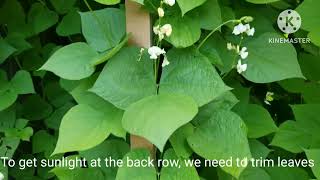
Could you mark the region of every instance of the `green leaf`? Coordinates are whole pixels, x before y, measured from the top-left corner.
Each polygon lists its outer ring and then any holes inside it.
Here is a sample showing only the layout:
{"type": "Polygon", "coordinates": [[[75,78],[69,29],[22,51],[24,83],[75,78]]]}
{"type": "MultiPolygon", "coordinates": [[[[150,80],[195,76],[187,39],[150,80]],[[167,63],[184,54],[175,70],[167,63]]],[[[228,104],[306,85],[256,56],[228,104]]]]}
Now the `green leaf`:
{"type": "Polygon", "coordinates": [[[28,14],[28,22],[32,25],[33,31],[33,32],[37,34],[46,30],[57,23],[59,18],[57,14],[53,11],[49,10],[47,7],[40,3],[34,3],[31,8],[28,14]]]}
{"type": "Polygon", "coordinates": [[[108,124],[109,132],[118,137],[121,137],[125,139],[126,135],[126,132],[122,127],[121,121],[124,111],[117,108],[107,101],[93,93],[88,91],[88,89],[92,86],[96,79],[95,75],[87,79],[82,80],[77,87],[76,87],[70,92],[76,101],[80,104],[85,104],[90,106],[94,108],[104,114],[105,118],[105,121],[108,121],[108,124]]]}
{"type": "Polygon", "coordinates": [[[220,7],[218,0],[207,0],[204,4],[197,8],[197,9],[193,12],[198,13],[197,19],[200,23],[200,27],[203,29],[208,30],[212,30],[222,24],[221,10],[220,7]]]}
{"type": "Polygon", "coordinates": [[[302,24],[302,28],[305,30],[310,31],[315,31],[314,33],[318,32],[320,21],[320,16],[318,7],[320,6],[320,1],[314,0],[304,0],[296,9],[296,10],[300,15],[303,22],[302,24]]]}
{"type": "Polygon", "coordinates": [[[193,166],[186,166],[185,159],[179,158],[175,153],[173,149],[168,149],[164,154],[163,160],[167,160],[172,162],[175,161],[179,161],[178,166],[179,167],[172,166],[164,167],[161,169],[161,173],[160,180],[200,180],[196,168],[193,166]]]}
{"type": "MultiPolygon", "coordinates": [[[[81,151],[80,153],[81,157],[85,158],[89,161],[100,158],[102,160],[108,159],[121,160],[125,155],[127,153],[131,150],[129,146],[126,142],[118,140],[107,140],[95,147],[85,151],[81,151]]],[[[115,179],[116,177],[117,172],[118,168],[117,165],[115,168],[114,166],[110,167],[102,166],[101,169],[104,173],[105,177],[105,179],[115,179]]]]}
{"type": "Polygon", "coordinates": [[[314,165],[315,166],[311,167],[314,174],[316,178],[320,179],[320,149],[308,149],[310,150],[305,150],[307,156],[309,160],[314,160],[314,165]]]}
{"type": "MultiPolygon", "coordinates": [[[[53,172],[59,179],[60,180],[68,180],[75,179],[88,180],[92,179],[93,176],[95,180],[105,180],[104,174],[103,173],[100,168],[84,168],[78,167],[72,168],[72,166],[71,165],[67,165],[67,167],[56,167],[49,172],[53,172]]],[[[80,157],[74,156],[69,156],[65,158],[68,163],[71,159],[72,160],[80,159],[80,157]]]]}
{"type": "Polygon", "coordinates": [[[320,104],[306,104],[302,105],[296,105],[292,106],[292,109],[294,113],[295,118],[297,122],[297,126],[302,129],[310,135],[311,135],[311,139],[310,137],[308,141],[311,145],[311,149],[313,144],[313,143],[319,141],[320,139],[317,135],[319,133],[320,127],[320,118],[318,114],[318,110],[320,109],[320,104]]]}
{"type": "Polygon", "coordinates": [[[77,42],[79,43],[74,43],[66,46],[56,51],[49,59],[39,70],[43,70],[50,71],[61,77],[65,79],[74,80],[79,80],[91,76],[95,70],[95,67],[91,64],[91,60],[93,60],[98,54],[89,46],[85,43],[81,42],[77,42]]]}
{"type": "Polygon", "coordinates": [[[52,112],[53,110],[52,106],[49,104],[42,98],[37,94],[38,95],[32,95],[25,98],[22,104],[22,108],[21,112],[24,117],[29,120],[41,120],[48,117],[52,112]]]}
{"type": "Polygon", "coordinates": [[[233,109],[236,113],[240,115],[240,116],[248,127],[248,137],[251,138],[259,138],[267,135],[274,132],[278,129],[274,122],[274,121],[268,111],[259,105],[251,104],[240,103],[233,109]]]}
{"type": "Polygon", "coordinates": [[[12,79],[11,82],[12,89],[18,94],[28,94],[35,93],[35,90],[34,90],[32,78],[29,72],[23,70],[19,70],[12,79]]]}
{"type": "Polygon", "coordinates": [[[90,90],[106,100],[110,102],[120,109],[125,109],[131,104],[156,93],[156,89],[155,80],[153,74],[153,62],[149,58],[145,52],[139,61],[140,49],[133,47],[124,48],[117,54],[111,58],[101,73],[99,77],[91,90],[90,90]]]}
{"type": "Polygon", "coordinates": [[[3,91],[4,90],[0,90],[0,100],[1,98],[0,105],[0,111],[1,111],[8,108],[9,107],[15,102],[18,96],[15,91],[8,88],[7,88],[3,91]]]}
{"type": "Polygon", "coordinates": [[[50,0],[51,3],[55,9],[59,14],[65,14],[69,12],[73,7],[77,0],[69,0],[67,1],[63,0],[50,0]]]}
{"type": "Polygon", "coordinates": [[[59,136],[57,144],[53,154],[63,153],[67,152],[87,150],[101,143],[108,137],[110,133],[108,125],[108,121],[105,118],[105,114],[89,106],[90,105],[80,104],[70,109],[67,113],[63,118],[59,130],[59,136]]]}
{"type": "Polygon", "coordinates": [[[5,137],[1,139],[0,154],[1,157],[8,157],[10,159],[12,158],[16,150],[17,149],[20,142],[19,138],[15,137],[5,137]]]}
{"type": "Polygon", "coordinates": [[[199,106],[203,106],[227,91],[231,89],[226,86],[222,80],[219,75],[215,70],[206,57],[192,49],[175,49],[168,52],[167,56],[169,61],[170,61],[170,65],[164,68],[162,74],[160,85],[160,93],[178,93],[188,95],[194,98],[199,106]]]}
{"type": "Polygon", "coordinates": [[[215,51],[217,52],[219,56],[218,56],[221,60],[221,63],[217,63],[215,64],[219,69],[222,73],[229,72],[232,68],[233,63],[234,59],[234,54],[230,53],[230,51],[226,48],[227,44],[226,40],[225,40],[219,32],[217,32],[213,34],[212,37],[207,40],[204,45],[200,48],[200,52],[207,56],[208,59],[212,62],[212,61],[216,61],[215,58],[217,56],[214,56],[211,54],[215,51]]]}
{"type": "Polygon", "coordinates": [[[17,51],[17,50],[4,40],[2,39],[0,39],[0,64],[1,64],[11,55],[15,52],[17,51]]]}
{"type": "Polygon", "coordinates": [[[313,43],[318,46],[320,46],[320,35],[316,32],[319,32],[319,28],[318,30],[315,30],[311,32],[308,34],[308,38],[310,38],[313,43]]]}
{"type": "Polygon", "coordinates": [[[32,48],[32,46],[29,42],[28,43],[25,39],[24,35],[19,33],[11,33],[13,34],[8,34],[8,35],[5,39],[9,44],[17,50],[14,54],[15,55],[17,55],[24,51],[32,48]]]}
{"type": "Polygon", "coordinates": [[[302,71],[305,77],[309,80],[315,81],[319,81],[320,79],[320,71],[319,73],[320,64],[319,60],[320,56],[315,56],[310,54],[302,53],[300,54],[299,55],[299,61],[301,68],[302,71]]]}
{"type": "Polygon", "coordinates": [[[82,32],[89,45],[97,51],[102,52],[110,49],[115,46],[120,42],[122,37],[124,37],[125,33],[125,16],[123,10],[112,8],[105,8],[107,9],[98,10],[91,12],[80,13],[81,17],[82,27],[82,32]]]}
{"type": "MultiPolygon", "coordinates": [[[[242,173],[240,177],[239,176],[239,180],[272,180],[271,178],[266,171],[261,168],[257,167],[247,167],[242,173]]],[[[232,180],[235,179],[231,176],[227,174],[222,171],[218,171],[219,179],[220,180],[232,180]]]]}
{"type": "Polygon", "coordinates": [[[271,151],[271,150],[267,148],[264,144],[259,141],[255,139],[251,139],[250,141],[249,139],[249,144],[251,153],[253,158],[255,159],[259,159],[261,158],[266,159],[268,155],[271,151]]]}
{"type": "Polygon", "coordinates": [[[121,0],[95,0],[96,2],[106,5],[114,5],[120,3],[121,0]]]}
{"type": "Polygon", "coordinates": [[[188,123],[177,130],[172,134],[169,140],[177,156],[185,158],[189,158],[189,157],[193,152],[189,145],[188,146],[187,138],[193,134],[194,132],[194,126],[190,123],[188,123]]]}
{"type": "Polygon", "coordinates": [[[268,43],[269,38],[280,38],[282,37],[274,33],[265,33],[256,39],[251,41],[247,45],[249,54],[248,58],[244,62],[248,64],[248,69],[243,74],[244,77],[250,81],[257,83],[266,83],[278,81],[291,78],[304,78],[302,74],[298,63],[297,58],[296,52],[293,45],[285,43],[281,44],[268,43]]]}
{"type": "Polygon", "coordinates": [[[70,102],[68,103],[67,103],[63,106],[55,110],[49,117],[44,120],[45,125],[49,128],[56,130],[58,130],[60,125],[60,123],[63,117],[74,105],[74,104],[70,102]]]}
{"type": "Polygon", "coordinates": [[[132,164],[128,164],[128,159],[135,161],[140,161],[150,158],[150,155],[148,151],[143,149],[136,149],[138,150],[133,150],[127,154],[126,155],[123,159],[124,164],[119,169],[115,180],[128,180],[128,177],[130,177],[130,180],[140,180],[144,179],[149,180],[157,180],[157,173],[154,167],[146,166],[148,167],[141,167],[143,166],[137,167],[132,166],[132,164]]]}
{"type": "Polygon", "coordinates": [[[251,155],[246,132],[246,127],[244,123],[238,115],[230,111],[222,110],[216,110],[211,117],[200,122],[200,125],[196,129],[194,135],[188,138],[188,142],[192,149],[198,154],[203,157],[207,159],[220,159],[227,160],[232,158],[233,163],[233,167],[222,167],[223,170],[228,173],[237,178],[239,177],[241,173],[245,168],[236,166],[236,158],[242,159],[247,158],[251,158],[251,155]]]}
{"type": "Polygon", "coordinates": [[[81,32],[81,19],[80,15],[77,10],[78,9],[73,9],[65,15],[59,24],[56,29],[57,34],[60,36],[68,36],[76,34],[80,34],[81,32]]]}
{"type": "Polygon", "coordinates": [[[172,134],[180,127],[192,120],[192,118],[196,115],[198,111],[197,106],[193,99],[187,96],[175,94],[159,94],[161,95],[150,96],[143,99],[135,103],[128,107],[124,114],[122,121],[123,127],[130,133],[136,135],[141,136],[147,139],[158,147],[160,151],[162,151],[167,141],[172,134]]]}
{"type": "Polygon", "coordinates": [[[256,4],[264,4],[276,2],[281,0],[245,0],[248,2],[256,4]]]}
{"type": "Polygon", "coordinates": [[[271,145],[275,146],[280,147],[290,152],[295,153],[299,153],[304,152],[302,148],[306,148],[309,147],[311,136],[306,133],[306,131],[298,126],[297,122],[293,121],[285,121],[284,123],[280,125],[279,131],[277,132],[276,133],[271,143],[271,145]]]}
{"type": "Polygon", "coordinates": [[[165,38],[165,40],[172,44],[174,47],[179,48],[183,48],[191,46],[200,39],[201,31],[200,27],[200,23],[192,18],[191,16],[185,16],[182,18],[175,14],[171,15],[173,16],[166,16],[161,20],[161,24],[171,24],[173,30],[171,35],[170,36],[165,38]]]}
{"type": "Polygon", "coordinates": [[[53,151],[55,147],[56,142],[56,138],[48,133],[44,130],[39,130],[41,131],[36,132],[32,138],[32,153],[34,154],[44,152],[46,157],[49,157],[50,155],[53,151]]]}
{"type": "Polygon", "coordinates": [[[308,174],[304,169],[296,167],[280,167],[274,166],[276,167],[271,167],[265,168],[265,169],[270,176],[272,180],[281,180],[285,179],[296,180],[309,180],[310,178],[308,175],[308,174]]]}
{"type": "Polygon", "coordinates": [[[207,1],[205,0],[192,0],[194,1],[186,0],[177,0],[177,2],[182,12],[182,15],[184,15],[189,11],[201,5],[205,2],[207,1]]]}
{"type": "Polygon", "coordinates": [[[15,106],[13,106],[5,110],[1,110],[0,113],[0,120],[1,118],[0,125],[0,132],[6,132],[4,131],[10,128],[13,128],[15,124],[16,118],[16,110],[15,106]]]}

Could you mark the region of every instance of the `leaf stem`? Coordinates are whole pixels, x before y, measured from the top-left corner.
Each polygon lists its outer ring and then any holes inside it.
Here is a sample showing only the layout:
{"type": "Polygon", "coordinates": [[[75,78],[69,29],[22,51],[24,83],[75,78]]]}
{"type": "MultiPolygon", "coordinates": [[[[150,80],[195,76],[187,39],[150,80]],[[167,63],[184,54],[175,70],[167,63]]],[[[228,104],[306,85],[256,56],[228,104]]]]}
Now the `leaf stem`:
{"type": "Polygon", "coordinates": [[[16,56],[14,56],[14,59],[20,70],[21,68],[22,70],[22,66],[20,62],[16,56]]]}
{"type": "Polygon", "coordinates": [[[128,41],[131,35],[131,33],[130,33],[128,34],[127,34],[123,40],[116,46],[111,50],[101,56],[96,60],[94,58],[94,61],[92,63],[93,66],[96,66],[105,62],[108,60],[121,50],[121,49],[128,41]]]}
{"type": "Polygon", "coordinates": [[[229,23],[233,22],[237,22],[240,20],[232,19],[234,20],[229,20],[221,24],[210,32],[201,42],[198,46],[197,49],[198,52],[199,50],[203,45],[213,34],[215,32],[223,26],[229,23]]]}

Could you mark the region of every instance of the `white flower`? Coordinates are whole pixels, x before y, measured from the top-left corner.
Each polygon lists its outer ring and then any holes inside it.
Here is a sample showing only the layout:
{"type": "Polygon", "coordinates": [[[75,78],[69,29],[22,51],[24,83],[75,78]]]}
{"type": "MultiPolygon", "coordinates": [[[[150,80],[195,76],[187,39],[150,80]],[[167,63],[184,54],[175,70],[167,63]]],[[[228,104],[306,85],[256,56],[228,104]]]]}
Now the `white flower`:
{"type": "Polygon", "coordinates": [[[156,46],[152,46],[154,47],[150,47],[148,50],[149,56],[150,54],[150,59],[157,59],[159,55],[160,56],[162,54],[163,54],[167,53],[163,50],[165,49],[162,49],[156,46]]]}
{"type": "Polygon", "coordinates": [[[247,52],[247,48],[245,47],[243,47],[239,53],[239,55],[240,55],[242,59],[246,59],[247,58],[249,53],[247,52]]]}
{"type": "Polygon", "coordinates": [[[237,69],[237,71],[240,75],[243,71],[244,73],[247,69],[247,64],[242,64],[241,60],[238,60],[237,69]]]}
{"type": "Polygon", "coordinates": [[[0,172],[0,180],[4,180],[4,176],[3,173],[0,172]]]}
{"type": "Polygon", "coordinates": [[[160,32],[163,34],[165,34],[168,38],[172,33],[172,26],[170,24],[166,24],[164,25],[160,28],[160,32]]]}
{"type": "Polygon", "coordinates": [[[233,50],[234,48],[234,47],[231,43],[227,43],[227,49],[229,50],[233,50]]]}
{"type": "Polygon", "coordinates": [[[164,17],[164,12],[163,8],[159,7],[158,9],[158,13],[159,17],[164,17]]]}
{"type": "Polygon", "coordinates": [[[162,67],[164,67],[170,64],[170,63],[167,58],[167,56],[165,56],[162,64],[162,67]]]}
{"type": "Polygon", "coordinates": [[[246,32],[248,36],[253,36],[255,32],[255,28],[252,28],[246,31],[246,32]]]}
{"type": "Polygon", "coordinates": [[[164,0],[164,3],[170,5],[168,6],[173,6],[175,4],[175,0],[164,0]]]}
{"type": "Polygon", "coordinates": [[[239,24],[238,25],[234,27],[234,29],[232,33],[236,35],[242,34],[243,33],[247,31],[247,27],[241,23],[239,24]]]}
{"type": "Polygon", "coordinates": [[[158,25],[153,27],[153,31],[157,36],[160,32],[160,26],[158,25]]]}

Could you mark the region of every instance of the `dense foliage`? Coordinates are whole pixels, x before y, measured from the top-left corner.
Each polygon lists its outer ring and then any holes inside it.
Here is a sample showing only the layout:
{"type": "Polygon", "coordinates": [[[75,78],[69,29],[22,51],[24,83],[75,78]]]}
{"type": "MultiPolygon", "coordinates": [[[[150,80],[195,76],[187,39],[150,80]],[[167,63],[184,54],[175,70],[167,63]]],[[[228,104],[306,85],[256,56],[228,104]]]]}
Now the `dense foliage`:
{"type": "Polygon", "coordinates": [[[299,180],[320,179],[320,117],[317,113],[320,109],[320,25],[319,0],[178,0],[133,0],[152,15],[154,26],[154,46],[144,48],[126,45],[131,35],[126,33],[125,6],[121,0],[72,0],[0,0],[0,155],[12,159],[38,159],[85,158],[88,162],[92,159],[111,157],[115,159],[130,158],[142,159],[150,156],[147,150],[130,150],[128,136],[132,134],[144,137],[157,147],[156,159],[201,159],[221,159],[238,158],[275,159],[291,159],[295,162],[283,167],[189,167],[182,163],[180,167],[161,167],[129,168],[126,164],[120,168],[93,167],[88,163],[86,168],[48,167],[31,167],[21,170],[18,166],[10,167],[2,162],[0,171],[6,179],[69,179],[126,180],[130,179],[163,180],[231,180],[235,178],[243,180],[299,180]],[[294,34],[284,35],[277,26],[277,17],[284,9],[295,9],[302,17],[302,28],[294,34]],[[310,38],[311,43],[269,43],[271,38],[310,38]],[[300,162],[305,159],[314,160],[314,166],[304,168],[300,162]]]}

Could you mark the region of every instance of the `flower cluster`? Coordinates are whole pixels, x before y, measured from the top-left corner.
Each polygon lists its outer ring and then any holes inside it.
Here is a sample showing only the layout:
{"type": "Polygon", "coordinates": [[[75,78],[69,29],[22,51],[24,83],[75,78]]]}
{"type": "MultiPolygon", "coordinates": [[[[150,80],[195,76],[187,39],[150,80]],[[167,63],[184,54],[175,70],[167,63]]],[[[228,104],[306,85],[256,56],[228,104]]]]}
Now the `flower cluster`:
{"type": "MultiPolygon", "coordinates": [[[[150,59],[155,60],[157,60],[162,54],[164,57],[162,67],[164,67],[170,64],[170,63],[167,58],[165,50],[160,48],[159,46],[160,44],[159,42],[158,44],[157,46],[153,46],[148,49],[148,54],[150,55],[150,59]]],[[[169,24],[165,24],[161,26],[160,23],[159,24],[153,27],[153,31],[158,37],[158,39],[159,41],[160,42],[166,37],[170,37],[172,33],[172,26],[169,24]]],[[[165,12],[163,8],[162,9],[163,4],[168,4],[166,5],[172,6],[175,4],[175,0],[162,0],[160,3],[160,7],[157,9],[159,18],[159,22],[161,22],[160,19],[165,16],[165,12]]]]}
{"type": "Polygon", "coordinates": [[[171,35],[172,31],[172,26],[169,24],[165,24],[165,26],[164,24],[161,28],[160,25],[158,25],[154,27],[153,26],[153,31],[157,36],[158,34],[159,40],[162,40],[165,36],[169,37],[171,35]]]}
{"type": "MultiPolygon", "coordinates": [[[[240,48],[240,45],[234,45],[231,43],[227,43],[227,49],[231,51],[232,50],[236,51],[236,52],[240,57],[236,66],[237,70],[238,73],[240,74],[246,71],[248,66],[247,64],[242,62],[242,60],[245,60],[249,55],[248,49],[249,48],[245,47],[240,48]]],[[[247,23],[252,21],[253,20],[252,17],[244,16],[246,17],[244,17],[240,19],[240,23],[234,27],[232,34],[237,35],[235,36],[241,35],[241,39],[243,39],[243,35],[244,33],[248,35],[246,36],[253,36],[255,32],[255,28],[251,28],[249,24],[242,24],[242,21],[247,22],[247,23]]]]}

